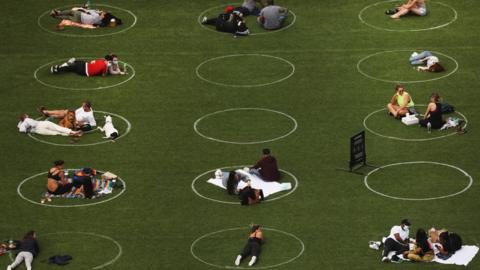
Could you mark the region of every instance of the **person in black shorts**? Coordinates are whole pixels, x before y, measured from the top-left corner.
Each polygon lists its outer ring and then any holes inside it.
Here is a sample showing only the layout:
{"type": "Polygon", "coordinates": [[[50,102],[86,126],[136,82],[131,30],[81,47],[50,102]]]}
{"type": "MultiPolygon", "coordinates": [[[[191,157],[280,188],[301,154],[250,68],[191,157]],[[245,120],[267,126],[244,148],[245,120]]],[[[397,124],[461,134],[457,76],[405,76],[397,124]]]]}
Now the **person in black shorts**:
{"type": "Polygon", "coordinates": [[[243,259],[251,255],[252,256],[250,262],[249,260],[248,266],[253,266],[257,261],[261,252],[261,248],[264,239],[262,230],[260,226],[261,225],[252,224],[251,227],[250,234],[246,244],[241,254],[236,257],[235,264],[237,266],[239,266],[242,260],[243,259]]]}
{"type": "Polygon", "coordinates": [[[68,182],[65,175],[64,168],[64,160],[58,160],[54,162],[54,167],[50,168],[48,172],[47,189],[48,193],[55,195],[61,195],[70,192],[74,184],[68,182]]]}
{"type": "Polygon", "coordinates": [[[214,25],[217,31],[231,33],[237,36],[246,36],[251,33],[246,25],[244,17],[242,13],[238,11],[234,10],[234,6],[227,6],[224,11],[225,12],[220,14],[215,18],[209,19],[205,16],[202,20],[202,24],[207,25],[214,25]]]}

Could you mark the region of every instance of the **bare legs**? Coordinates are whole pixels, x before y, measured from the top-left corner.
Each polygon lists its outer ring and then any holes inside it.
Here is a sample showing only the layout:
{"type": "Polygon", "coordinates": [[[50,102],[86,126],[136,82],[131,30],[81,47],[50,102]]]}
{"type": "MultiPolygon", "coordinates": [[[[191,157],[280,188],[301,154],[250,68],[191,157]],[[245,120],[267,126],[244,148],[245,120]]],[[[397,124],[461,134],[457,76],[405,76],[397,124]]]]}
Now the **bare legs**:
{"type": "Polygon", "coordinates": [[[399,108],[401,107],[397,105],[393,105],[392,103],[388,103],[390,104],[387,104],[387,108],[390,114],[396,118],[399,118],[406,115],[408,111],[407,108],[399,108]]]}

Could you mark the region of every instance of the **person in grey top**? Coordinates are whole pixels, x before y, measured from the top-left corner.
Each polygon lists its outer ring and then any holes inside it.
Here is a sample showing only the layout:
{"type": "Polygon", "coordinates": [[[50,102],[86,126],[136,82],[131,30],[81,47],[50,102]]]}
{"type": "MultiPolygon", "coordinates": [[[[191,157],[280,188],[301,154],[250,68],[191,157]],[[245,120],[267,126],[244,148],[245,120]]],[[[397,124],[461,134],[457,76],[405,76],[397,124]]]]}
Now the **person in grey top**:
{"type": "Polygon", "coordinates": [[[273,5],[273,0],[267,2],[271,3],[271,4],[262,9],[258,18],[257,19],[258,22],[264,29],[269,30],[273,30],[278,29],[282,27],[284,22],[287,18],[288,14],[288,9],[286,8],[275,5],[273,5]]]}

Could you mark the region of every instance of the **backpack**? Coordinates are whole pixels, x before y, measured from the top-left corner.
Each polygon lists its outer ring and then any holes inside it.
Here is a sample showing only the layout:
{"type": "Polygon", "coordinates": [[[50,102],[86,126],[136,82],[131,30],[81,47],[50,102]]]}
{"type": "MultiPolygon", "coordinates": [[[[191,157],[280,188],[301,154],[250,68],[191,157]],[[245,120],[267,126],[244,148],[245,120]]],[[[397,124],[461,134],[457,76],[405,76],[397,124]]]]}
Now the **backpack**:
{"type": "Polygon", "coordinates": [[[454,253],[462,248],[462,240],[460,236],[458,234],[454,233],[450,233],[449,237],[450,239],[450,252],[454,253]]]}
{"type": "Polygon", "coordinates": [[[455,112],[454,106],[453,106],[446,102],[442,102],[444,103],[441,103],[441,112],[444,114],[446,114],[455,112]]]}
{"type": "Polygon", "coordinates": [[[48,260],[48,264],[66,265],[70,263],[70,260],[74,259],[69,255],[54,255],[56,256],[51,256],[48,260]]]}

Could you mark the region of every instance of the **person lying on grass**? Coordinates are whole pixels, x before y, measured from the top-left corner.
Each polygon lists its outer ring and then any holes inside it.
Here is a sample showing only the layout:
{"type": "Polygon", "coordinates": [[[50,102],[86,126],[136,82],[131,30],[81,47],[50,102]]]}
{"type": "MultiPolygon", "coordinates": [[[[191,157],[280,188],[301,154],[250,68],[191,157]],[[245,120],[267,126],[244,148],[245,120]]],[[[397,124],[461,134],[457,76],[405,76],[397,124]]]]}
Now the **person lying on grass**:
{"type": "Polygon", "coordinates": [[[256,189],[252,188],[250,180],[245,178],[238,174],[234,171],[230,171],[227,179],[226,186],[228,195],[234,195],[238,196],[242,205],[250,205],[258,203],[264,199],[263,192],[261,189],[256,189]],[[239,188],[239,182],[241,181],[245,182],[246,186],[239,188]]]}
{"type": "Polygon", "coordinates": [[[426,16],[427,12],[425,1],[426,0],[408,0],[408,2],[397,7],[396,9],[392,10],[387,10],[386,13],[387,15],[391,15],[390,17],[393,19],[398,19],[403,16],[408,14],[412,14],[420,16],[426,16]]]}
{"type": "Polygon", "coordinates": [[[202,24],[207,25],[214,25],[217,31],[222,32],[232,33],[236,36],[246,36],[250,34],[250,32],[246,24],[245,18],[241,12],[234,10],[234,6],[227,6],[224,11],[225,12],[220,14],[215,18],[208,19],[205,15],[202,20],[202,24]]]}
{"type": "Polygon", "coordinates": [[[429,51],[424,51],[420,53],[414,52],[413,52],[409,59],[411,65],[418,66],[416,69],[419,71],[437,72],[441,72],[445,70],[445,68],[441,65],[438,57],[434,55],[429,51]]]}
{"type": "Polygon", "coordinates": [[[403,85],[399,84],[395,86],[395,92],[390,101],[387,105],[388,113],[392,116],[398,119],[404,116],[408,113],[412,114],[416,114],[413,100],[408,92],[406,92],[403,85]]]}
{"type": "Polygon", "coordinates": [[[122,25],[122,20],[116,17],[112,14],[106,11],[100,10],[90,9],[84,6],[85,7],[74,7],[70,9],[64,10],[51,10],[50,16],[61,21],[56,27],[57,30],[63,30],[66,26],[75,27],[86,29],[95,29],[99,27],[114,27],[122,25]]]}
{"type": "Polygon", "coordinates": [[[50,73],[56,75],[71,72],[78,74],[78,75],[90,77],[94,76],[119,75],[123,75],[127,74],[125,70],[123,72],[119,65],[118,56],[114,54],[110,54],[101,59],[97,59],[89,61],[79,60],[74,59],[76,58],[71,58],[66,62],[59,65],[54,65],[50,67],[50,73]]]}
{"type": "Polygon", "coordinates": [[[273,30],[280,29],[283,25],[288,16],[288,9],[274,4],[274,0],[267,0],[267,6],[263,8],[260,12],[259,16],[256,21],[266,30],[273,30]]]}
{"type": "Polygon", "coordinates": [[[21,133],[29,133],[43,135],[52,135],[50,136],[59,135],[66,136],[79,137],[83,135],[82,131],[75,131],[69,128],[63,127],[51,122],[46,120],[40,121],[35,120],[29,117],[27,114],[23,113],[20,117],[20,121],[17,125],[17,127],[21,133]]]}
{"type": "Polygon", "coordinates": [[[94,129],[97,125],[96,121],[94,117],[94,113],[91,104],[87,99],[82,104],[82,106],[74,111],[66,109],[52,110],[47,110],[45,106],[42,106],[38,109],[40,113],[46,117],[50,117],[60,119],[59,125],[65,127],[75,130],[79,129],[85,132],[94,129]]]}
{"type": "Polygon", "coordinates": [[[18,243],[10,245],[10,249],[14,249],[18,251],[18,253],[13,263],[7,266],[7,270],[13,270],[23,262],[24,262],[27,270],[32,270],[32,264],[34,257],[36,257],[40,251],[39,245],[37,241],[36,234],[34,230],[27,232],[22,241],[18,241],[18,243]]]}
{"type": "Polygon", "coordinates": [[[255,224],[251,224],[250,227],[251,227],[249,237],[244,247],[242,252],[236,258],[234,264],[239,267],[241,261],[249,256],[252,256],[248,264],[251,268],[257,261],[261,252],[261,248],[264,240],[263,232],[261,226],[255,224]]]}
{"type": "Polygon", "coordinates": [[[419,121],[420,126],[427,128],[430,132],[431,129],[441,129],[445,122],[443,119],[442,114],[442,108],[440,101],[440,97],[438,93],[432,93],[430,100],[425,113],[424,118],[419,121]]]}

